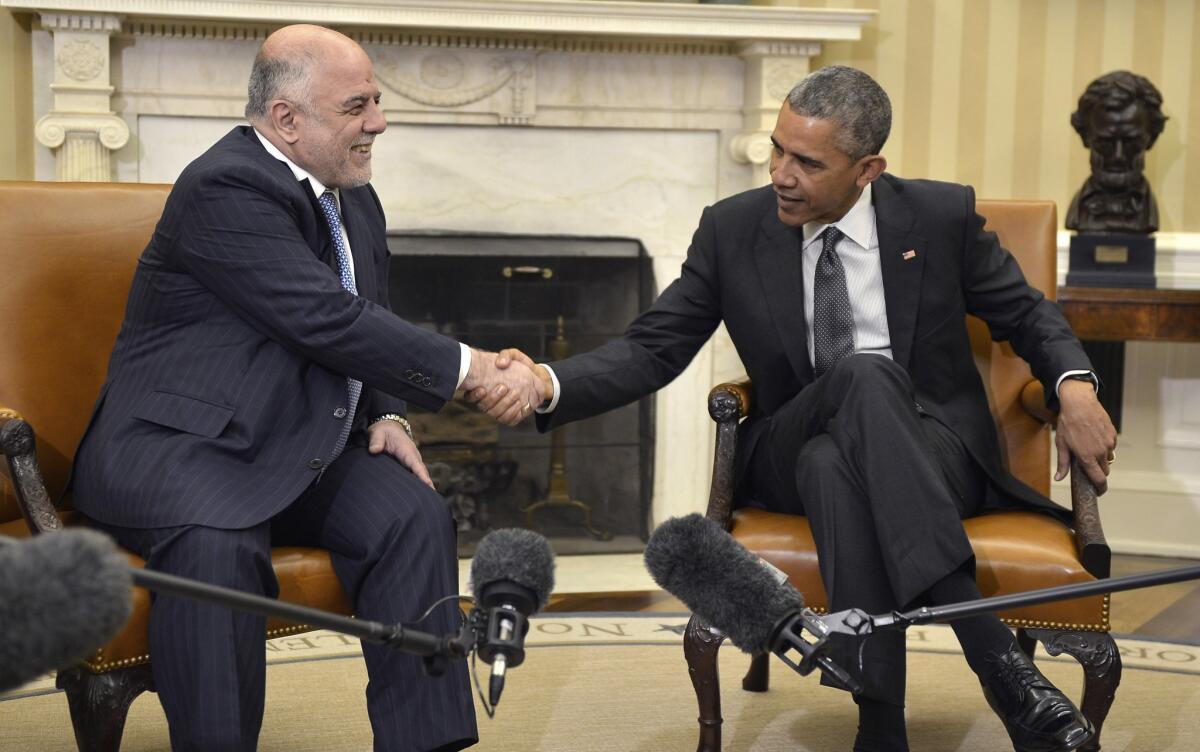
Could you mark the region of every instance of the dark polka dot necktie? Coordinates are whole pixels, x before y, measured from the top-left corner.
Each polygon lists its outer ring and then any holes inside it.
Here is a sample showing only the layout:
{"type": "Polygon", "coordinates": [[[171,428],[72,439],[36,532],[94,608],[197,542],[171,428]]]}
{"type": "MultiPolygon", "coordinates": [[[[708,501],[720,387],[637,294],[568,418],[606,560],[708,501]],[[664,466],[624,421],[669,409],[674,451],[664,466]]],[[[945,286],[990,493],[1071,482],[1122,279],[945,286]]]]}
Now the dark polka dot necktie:
{"type": "Polygon", "coordinates": [[[839,360],[854,352],[854,325],[843,265],[835,247],[844,233],[830,225],[823,233],[823,249],[817,261],[814,278],[813,334],[814,342],[814,363],[815,375],[819,377],[839,360]]]}
{"type": "MultiPolygon", "coordinates": [[[[344,289],[357,296],[357,289],[351,266],[348,252],[342,236],[340,215],[336,198],[331,191],[325,191],[318,199],[330,230],[337,258],[340,280],[344,289]]],[[[337,458],[346,446],[356,409],[362,389],[362,382],[347,377],[347,413],[330,458],[330,462],[337,458]]]]}

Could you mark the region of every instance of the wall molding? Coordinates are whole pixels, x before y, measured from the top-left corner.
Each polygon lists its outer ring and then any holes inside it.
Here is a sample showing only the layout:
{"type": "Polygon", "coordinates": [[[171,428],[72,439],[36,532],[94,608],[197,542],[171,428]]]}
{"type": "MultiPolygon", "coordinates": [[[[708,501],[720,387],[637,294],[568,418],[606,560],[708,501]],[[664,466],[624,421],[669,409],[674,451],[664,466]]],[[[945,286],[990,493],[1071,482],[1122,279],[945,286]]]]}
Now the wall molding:
{"type": "Polygon", "coordinates": [[[185,19],[210,19],[275,24],[306,22],[348,28],[381,27],[626,37],[656,37],[703,40],[756,40],[790,42],[797,40],[860,40],[862,26],[877,14],[871,10],[820,9],[615,2],[598,3],[583,0],[330,0],[323,3],[271,0],[4,0],[0,5],[20,10],[115,14],[126,18],[185,19]]]}

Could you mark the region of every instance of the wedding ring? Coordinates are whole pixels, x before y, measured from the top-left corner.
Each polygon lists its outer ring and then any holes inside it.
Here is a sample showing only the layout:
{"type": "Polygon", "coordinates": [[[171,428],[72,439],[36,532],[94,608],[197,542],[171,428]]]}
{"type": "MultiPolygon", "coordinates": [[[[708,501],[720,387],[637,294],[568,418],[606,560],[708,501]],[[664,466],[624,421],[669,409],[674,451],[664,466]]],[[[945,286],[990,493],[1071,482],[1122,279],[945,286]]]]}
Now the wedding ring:
{"type": "Polygon", "coordinates": [[[531,409],[531,405],[527,402],[524,406],[524,412],[529,412],[531,409]]]}
{"type": "Polygon", "coordinates": [[[1106,460],[1108,465],[1114,464],[1116,460],[1116,455],[1115,451],[1110,451],[1109,455],[1106,460]]]}

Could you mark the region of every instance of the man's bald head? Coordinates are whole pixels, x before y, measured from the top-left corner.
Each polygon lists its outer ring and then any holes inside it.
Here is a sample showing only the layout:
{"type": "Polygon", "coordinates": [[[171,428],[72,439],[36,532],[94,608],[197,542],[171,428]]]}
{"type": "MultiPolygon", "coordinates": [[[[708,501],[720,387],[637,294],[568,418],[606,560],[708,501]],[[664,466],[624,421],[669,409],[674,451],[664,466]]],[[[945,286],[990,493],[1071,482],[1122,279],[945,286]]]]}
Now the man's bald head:
{"type": "Polygon", "coordinates": [[[269,104],[273,99],[286,99],[303,110],[307,107],[310,81],[315,67],[328,57],[349,54],[365,54],[353,40],[337,31],[316,25],[298,24],[279,29],[265,40],[254,60],[248,86],[248,101],[244,112],[250,121],[260,120],[266,117],[269,104]]]}

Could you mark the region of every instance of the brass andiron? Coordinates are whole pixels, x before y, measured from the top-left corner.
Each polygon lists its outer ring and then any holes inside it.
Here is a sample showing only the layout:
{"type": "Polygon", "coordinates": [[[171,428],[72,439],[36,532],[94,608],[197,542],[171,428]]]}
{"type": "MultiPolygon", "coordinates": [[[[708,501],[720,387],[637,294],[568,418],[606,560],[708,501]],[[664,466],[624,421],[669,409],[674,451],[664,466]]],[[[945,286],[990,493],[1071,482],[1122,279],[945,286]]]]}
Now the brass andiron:
{"type": "MultiPolygon", "coordinates": [[[[598,529],[592,525],[592,511],[589,505],[579,500],[571,498],[566,468],[566,456],[565,435],[561,427],[552,431],[551,438],[550,469],[548,480],[548,492],[546,497],[525,507],[525,527],[532,528],[533,513],[541,508],[566,506],[580,509],[583,514],[583,523],[588,533],[598,540],[607,541],[612,539],[612,533],[598,529]]],[[[551,358],[555,361],[564,359],[569,355],[570,347],[564,335],[564,319],[561,315],[557,317],[557,333],[549,348],[551,358]]]]}

